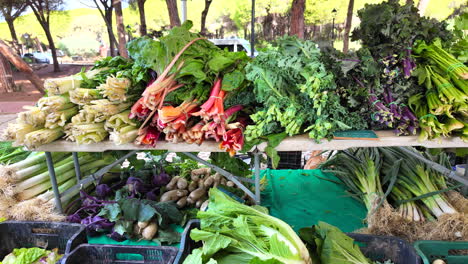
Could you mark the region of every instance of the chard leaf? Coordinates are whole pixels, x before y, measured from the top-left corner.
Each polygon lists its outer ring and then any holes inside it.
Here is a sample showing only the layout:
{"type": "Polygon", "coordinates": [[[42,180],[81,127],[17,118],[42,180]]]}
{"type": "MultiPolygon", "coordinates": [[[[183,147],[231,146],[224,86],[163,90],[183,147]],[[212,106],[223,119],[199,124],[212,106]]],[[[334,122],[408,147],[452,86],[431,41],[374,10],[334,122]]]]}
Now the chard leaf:
{"type": "Polygon", "coordinates": [[[222,53],[218,54],[217,54],[209,61],[208,62],[208,66],[210,69],[211,70],[215,72],[220,72],[228,67],[234,63],[234,60],[229,57],[226,56],[222,53]]]}
{"type": "Polygon", "coordinates": [[[228,73],[225,75],[224,76],[222,84],[222,90],[227,91],[232,91],[240,87],[243,82],[244,82],[245,78],[244,74],[240,71],[239,70],[235,70],[235,71],[228,73]]]}

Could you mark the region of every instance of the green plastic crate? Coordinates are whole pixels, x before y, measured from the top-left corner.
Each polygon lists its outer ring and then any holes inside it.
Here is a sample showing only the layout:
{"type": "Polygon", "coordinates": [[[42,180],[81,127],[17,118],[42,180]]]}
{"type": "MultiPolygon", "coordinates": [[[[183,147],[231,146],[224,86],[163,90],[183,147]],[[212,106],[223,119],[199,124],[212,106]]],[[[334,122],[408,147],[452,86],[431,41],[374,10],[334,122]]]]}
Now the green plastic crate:
{"type": "Polygon", "coordinates": [[[468,262],[468,245],[468,241],[460,242],[434,241],[426,240],[428,241],[416,241],[414,244],[415,249],[422,259],[424,264],[431,264],[434,260],[439,259],[444,260],[448,264],[467,264],[468,262]],[[464,253],[460,253],[456,252],[458,250],[464,250],[464,253]]]}

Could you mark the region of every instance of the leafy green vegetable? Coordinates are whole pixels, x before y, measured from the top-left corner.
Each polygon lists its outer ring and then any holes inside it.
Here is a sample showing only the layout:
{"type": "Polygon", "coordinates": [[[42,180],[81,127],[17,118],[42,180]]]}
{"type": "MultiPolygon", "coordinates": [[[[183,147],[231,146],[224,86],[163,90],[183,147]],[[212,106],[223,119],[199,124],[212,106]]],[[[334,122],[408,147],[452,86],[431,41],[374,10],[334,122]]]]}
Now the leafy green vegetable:
{"type": "MultiPolygon", "coordinates": [[[[327,70],[321,59],[321,54],[315,43],[308,41],[302,41],[294,37],[285,37],[278,40],[275,45],[260,53],[253,62],[249,63],[247,67],[247,79],[253,81],[255,98],[260,107],[250,116],[255,124],[247,126],[245,133],[247,142],[254,141],[269,135],[285,132],[289,136],[309,131],[309,136],[318,141],[324,138],[331,138],[334,131],[354,128],[359,129],[366,127],[364,120],[358,113],[352,113],[340,103],[340,99],[336,92],[336,87],[333,74],[327,70]]],[[[274,153],[272,148],[269,152],[274,153]]]]}
{"type": "MultiPolygon", "coordinates": [[[[213,83],[216,78],[224,75],[228,81],[223,85],[223,90],[229,91],[238,90],[245,87],[245,66],[250,59],[245,52],[230,52],[219,48],[209,41],[205,39],[199,39],[187,48],[182,54],[172,69],[170,69],[170,73],[176,73],[176,78],[178,82],[184,84],[184,86],[173,92],[167,95],[166,100],[175,104],[179,104],[188,99],[196,99],[200,102],[206,101],[213,83]]],[[[161,75],[175,56],[185,45],[193,40],[202,37],[198,34],[189,32],[193,25],[191,21],[186,21],[182,26],[171,29],[168,34],[156,40],[146,37],[136,39],[128,43],[127,47],[130,55],[139,66],[152,69],[161,75]]]]}
{"type": "Polygon", "coordinates": [[[204,241],[204,246],[200,249],[194,250],[183,263],[282,263],[311,263],[308,250],[291,227],[282,221],[263,212],[255,208],[244,205],[237,202],[216,188],[210,189],[210,205],[206,212],[199,211],[198,216],[201,221],[201,229],[193,229],[190,237],[196,241],[204,241]],[[241,258],[245,261],[239,262],[227,262],[232,258],[241,258]]]}
{"type": "Polygon", "coordinates": [[[212,164],[217,166],[233,174],[234,175],[244,177],[248,177],[252,175],[252,172],[250,166],[242,160],[238,158],[229,156],[229,153],[223,152],[212,152],[210,155],[210,159],[212,164]]]}
{"type": "Polygon", "coordinates": [[[40,248],[21,248],[19,249],[14,249],[13,252],[6,256],[0,263],[5,264],[30,264],[41,263],[54,264],[58,262],[62,255],[58,254],[58,249],[48,250],[40,248]]]}
{"type": "Polygon", "coordinates": [[[373,263],[366,258],[360,250],[359,246],[355,244],[353,239],[349,237],[336,227],[324,222],[319,222],[318,224],[312,227],[303,228],[299,231],[301,239],[307,243],[308,247],[312,249],[312,253],[316,255],[322,264],[368,264],[373,263]]]}

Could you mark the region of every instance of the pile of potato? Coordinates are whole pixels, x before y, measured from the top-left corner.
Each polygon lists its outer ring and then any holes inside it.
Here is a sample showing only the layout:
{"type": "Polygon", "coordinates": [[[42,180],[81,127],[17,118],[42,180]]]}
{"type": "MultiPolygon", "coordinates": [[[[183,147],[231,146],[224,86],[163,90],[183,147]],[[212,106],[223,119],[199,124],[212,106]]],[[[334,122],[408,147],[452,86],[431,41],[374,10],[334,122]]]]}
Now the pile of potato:
{"type": "Polygon", "coordinates": [[[173,177],[170,182],[166,186],[166,192],[161,195],[160,202],[172,201],[176,201],[179,208],[183,208],[187,206],[194,206],[197,208],[206,207],[203,204],[208,202],[208,192],[210,188],[222,185],[230,187],[235,187],[235,184],[231,181],[227,181],[221,174],[217,173],[211,175],[211,168],[200,168],[191,171],[190,180],[177,176],[173,177]]]}

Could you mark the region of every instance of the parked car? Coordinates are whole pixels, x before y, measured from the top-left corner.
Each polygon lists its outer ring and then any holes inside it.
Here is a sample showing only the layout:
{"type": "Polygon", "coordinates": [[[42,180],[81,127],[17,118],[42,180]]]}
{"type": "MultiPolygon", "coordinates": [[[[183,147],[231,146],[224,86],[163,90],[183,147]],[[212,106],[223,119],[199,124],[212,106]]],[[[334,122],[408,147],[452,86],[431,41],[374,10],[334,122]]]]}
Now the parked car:
{"type": "Polygon", "coordinates": [[[53,62],[52,56],[49,54],[47,53],[36,52],[32,53],[26,53],[23,55],[23,59],[31,63],[37,63],[48,64],[52,64],[53,62]]]}
{"type": "MultiPolygon", "coordinates": [[[[250,55],[251,57],[251,48],[250,44],[247,40],[238,38],[233,38],[229,39],[208,39],[217,46],[223,49],[227,48],[230,51],[234,52],[241,51],[245,51],[249,57],[250,55]]],[[[258,56],[258,51],[254,50],[254,56],[258,56]]]]}

